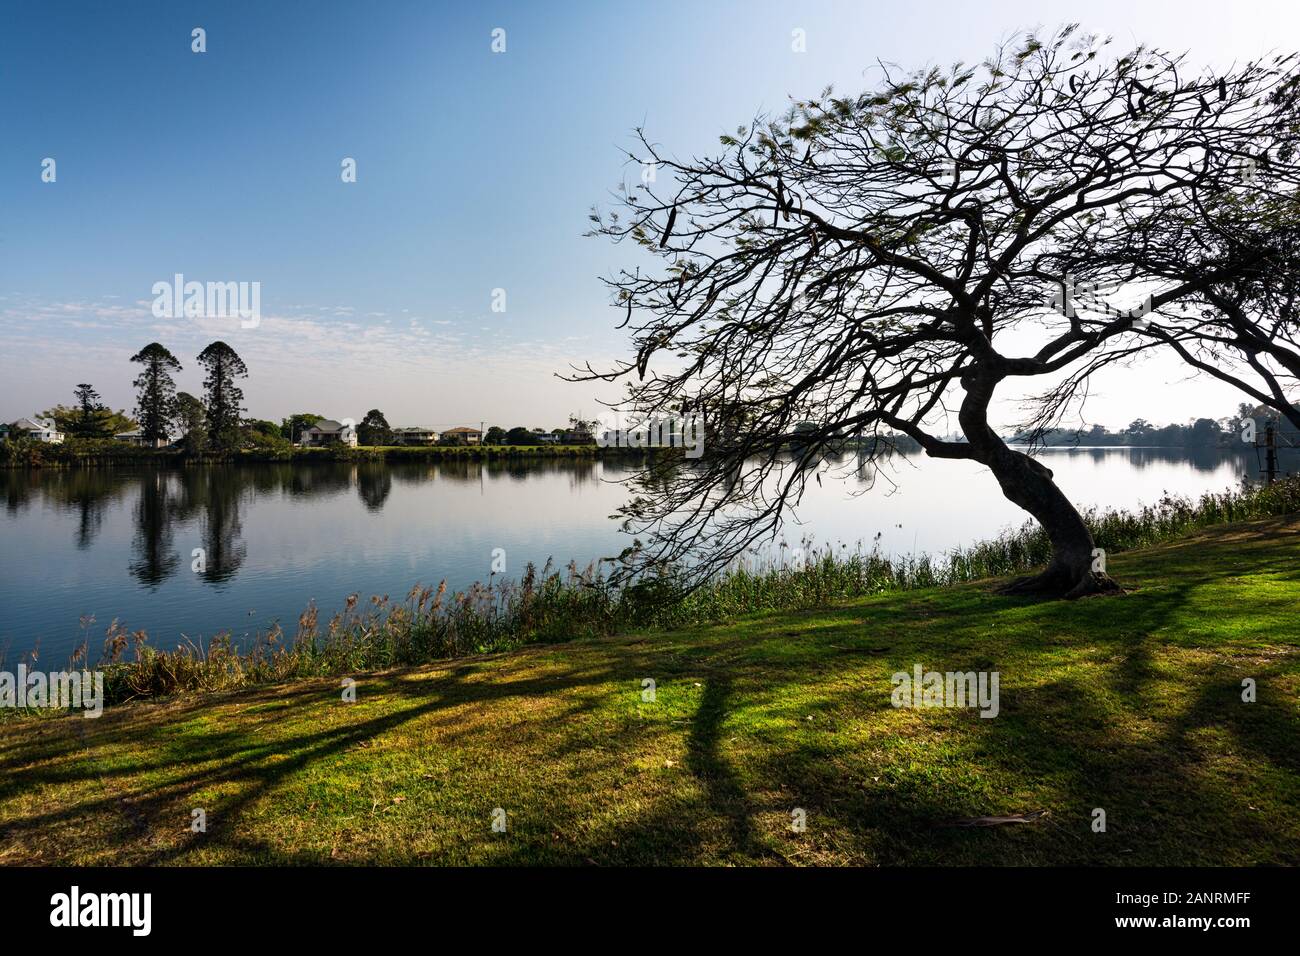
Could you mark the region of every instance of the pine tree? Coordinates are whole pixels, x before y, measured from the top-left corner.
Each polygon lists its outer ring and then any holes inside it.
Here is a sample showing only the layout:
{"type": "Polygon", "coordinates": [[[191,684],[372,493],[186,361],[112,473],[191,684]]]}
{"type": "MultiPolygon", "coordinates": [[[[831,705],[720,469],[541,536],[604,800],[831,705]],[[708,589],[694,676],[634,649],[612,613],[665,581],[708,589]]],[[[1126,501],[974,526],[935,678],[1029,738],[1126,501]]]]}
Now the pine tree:
{"type": "Polygon", "coordinates": [[[215,449],[227,449],[235,447],[239,440],[239,427],[243,411],[243,392],[236,384],[236,379],[247,376],[247,368],[242,359],[225,342],[217,341],[206,347],[199,355],[198,360],[205,370],[204,389],[209,442],[215,449]]]}
{"type": "Polygon", "coordinates": [[[140,363],[145,367],[133,383],[137,390],[137,415],[143,440],[152,446],[168,438],[167,426],[175,413],[176,387],[170,373],[180,370],[182,366],[172,353],[159,343],[154,342],[149,344],[131,358],[132,362],[140,363]]]}
{"type": "Polygon", "coordinates": [[[110,411],[100,402],[100,396],[90,383],[79,383],[75,391],[78,410],[70,431],[78,438],[102,438],[108,436],[109,430],[104,423],[110,411]]]}

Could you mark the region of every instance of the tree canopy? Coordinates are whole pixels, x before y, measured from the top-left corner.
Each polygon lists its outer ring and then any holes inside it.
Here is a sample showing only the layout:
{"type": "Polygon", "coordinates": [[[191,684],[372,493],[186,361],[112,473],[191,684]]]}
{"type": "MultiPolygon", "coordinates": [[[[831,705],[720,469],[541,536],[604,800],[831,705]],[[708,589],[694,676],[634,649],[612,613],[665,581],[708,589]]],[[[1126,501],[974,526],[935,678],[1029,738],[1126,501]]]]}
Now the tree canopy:
{"type": "Polygon", "coordinates": [[[579,369],[575,378],[626,382],[623,412],[644,418],[691,412],[706,422],[705,456],[685,467],[648,469],[624,514],[628,528],[649,539],[629,558],[630,573],[671,564],[698,581],[775,532],[836,447],[858,435],[868,466],[905,434],[931,456],[973,460],[989,468],[1004,495],[1038,520],[1052,541],[1054,558],[1042,574],[1013,583],[1012,591],[1074,596],[1116,588],[1096,562],[1091,534],[1046,467],[1002,440],[990,421],[990,407],[1005,382],[1040,382],[1042,390],[1025,426],[1049,428],[1082,392],[1087,373],[1153,341],[1144,323],[1205,295],[1216,283],[1238,281],[1261,261],[1253,256],[1210,256],[1199,273],[1137,272],[1122,250],[1136,223],[1159,224],[1161,212],[1176,208],[1200,230],[1228,226],[1229,203],[1206,205],[1205,196],[1242,193],[1241,160],[1268,151],[1285,181],[1296,172],[1283,148],[1294,138],[1295,57],[1287,54],[1212,77],[1188,70],[1184,58],[1146,47],[1111,55],[1107,41],[1066,28],[1049,38],[1019,37],[982,64],[904,73],[887,66],[878,89],[853,97],[824,93],[722,136],[720,153],[688,160],[670,157],[641,131],[629,162],[656,172],[623,189],[621,209],[593,213],[594,233],[640,246],[644,261],[606,279],[633,337],[634,355],[608,369],[579,369]],[[944,437],[954,418],[961,436],[944,437]]]}
{"type": "Polygon", "coordinates": [[[118,433],[135,427],[136,422],[122,411],[115,412],[103,404],[97,391],[88,383],[79,383],[74,390],[75,403],[71,405],[56,405],[40,413],[39,417],[53,421],[58,429],[73,438],[94,439],[109,438],[118,433]]]}
{"type": "Polygon", "coordinates": [[[391,445],[394,440],[394,434],[384,414],[378,409],[370,409],[357,427],[358,444],[372,446],[382,446],[391,445]]]}
{"type": "Polygon", "coordinates": [[[207,445],[207,434],[206,411],[202,400],[186,392],[178,392],[174,403],[172,422],[186,449],[191,454],[203,451],[207,445]]]}
{"type": "Polygon", "coordinates": [[[296,413],[282,420],[280,430],[283,437],[293,443],[301,441],[303,433],[319,422],[324,420],[324,416],[314,413],[296,413]]]}

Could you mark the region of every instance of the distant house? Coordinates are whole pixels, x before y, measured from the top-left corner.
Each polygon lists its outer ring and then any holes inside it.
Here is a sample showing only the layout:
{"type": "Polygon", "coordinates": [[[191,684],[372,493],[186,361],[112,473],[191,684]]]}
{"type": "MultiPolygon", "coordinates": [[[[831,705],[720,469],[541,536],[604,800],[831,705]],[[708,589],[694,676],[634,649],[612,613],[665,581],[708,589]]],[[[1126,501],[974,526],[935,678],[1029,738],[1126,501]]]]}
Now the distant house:
{"type": "Polygon", "coordinates": [[[589,428],[584,424],[563,431],[562,442],[567,445],[586,445],[595,443],[595,437],[589,428]]]}
{"type": "Polygon", "coordinates": [[[535,429],[533,433],[539,442],[543,444],[558,444],[560,441],[560,436],[535,429]]]}
{"type": "Polygon", "coordinates": [[[480,430],[462,426],[448,429],[442,433],[441,438],[444,443],[463,445],[477,445],[481,443],[482,434],[480,430]]]}
{"type": "Polygon", "coordinates": [[[402,445],[420,445],[424,446],[436,444],[440,437],[439,432],[429,428],[414,426],[402,427],[393,429],[393,439],[395,444],[402,445]]]}
{"type": "Polygon", "coordinates": [[[63,433],[58,431],[54,420],[23,418],[14,423],[12,437],[26,437],[43,442],[55,444],[62,443],[65,437],[63,433]]]}
{"type": "Polygon", "coordinates": [[[170,441],[165,437],[151,441],[147,441],[144,437],[142,429],[138,427],[134,429],[118,433],[113,436],[115,440],[146,447],[152,447],[156,448],[166,446],[170,441]]]}
{"type": "Polygon", "coordinates": [[[357,448],[358,442],[355,427],[324,418],[302,433],[301,446],[306,447],[321,447],[339,445],[344,445],[357,448]]]}

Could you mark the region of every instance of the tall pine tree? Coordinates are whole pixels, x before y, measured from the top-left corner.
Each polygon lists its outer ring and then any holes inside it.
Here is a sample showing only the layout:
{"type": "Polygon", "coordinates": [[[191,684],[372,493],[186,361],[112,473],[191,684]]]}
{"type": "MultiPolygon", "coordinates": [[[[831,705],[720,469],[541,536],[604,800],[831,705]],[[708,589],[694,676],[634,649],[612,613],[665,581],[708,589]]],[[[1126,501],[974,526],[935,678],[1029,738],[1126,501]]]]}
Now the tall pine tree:
{"type": "Polygon", "coordinates": [[[133,383],[137,390],[137,416],[143,440],[153,446],[168,438],[167,426],[175,413],[176,387],[171,374],[181,369],[181,364],[170,351],[160,344],[155,342],[149,344],[132,357],[130,361],[142,364],[144,368],[133,383]]]}
{"type": "Polygon", "coordinates": [[[247,376],[247,367],[234,350],[224,342],[218,341],[206,347],[198,356],[198,360],[205,370],[204,388],[209,442],[215,449],[227,449],[235,447],[239,440],[239,427],[243,411],[243,394],[235,380],[247,376]]]}

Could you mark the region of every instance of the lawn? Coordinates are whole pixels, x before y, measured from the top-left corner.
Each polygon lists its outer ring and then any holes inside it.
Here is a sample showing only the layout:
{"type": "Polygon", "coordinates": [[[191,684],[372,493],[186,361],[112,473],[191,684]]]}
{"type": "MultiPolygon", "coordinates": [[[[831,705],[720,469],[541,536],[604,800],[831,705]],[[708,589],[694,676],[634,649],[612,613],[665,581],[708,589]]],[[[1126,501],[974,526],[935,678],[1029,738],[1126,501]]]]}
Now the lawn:
{"type": "Polygon", "coordinates": [[[814,611],[757,616],[723,626],[581,641],[356,678],[356,703],[344,703],[337,679],[110,707],[98,721],[72,716],[0,723],[0,862],[8,864],[1121,864],[1300,864],[1300,517],[1221,526],[1164,546],[1111,557],[1109,571],[1131,590],[1126,596],[1044,603],[995,596],[989,583],[880,595],[814,611]],[[987,720],[971,709],[894,709],[890,676],[917,664],[928,670],[1000,672],[1000,714],[987,720]],[[1037,812],[1034,822],[980,827],[953,825],[965,819],[1037,812]],[[190,829],[195,808],[206,811],[206,833],[190,829]],[[1242,702],[1244,678],[1256,681],[1257,701],[1242,702]],[[644,678],[655,680],[655,701],[642,701],[644,678]],[[1095,808],[1106,813],[1106,832],[1093,832],[1095,808]],[[505,832],[492,829],[496,809],[505,810],[505,832]],[[791,829],[796,808],[806,815],[806,830],[791,829]]]}

